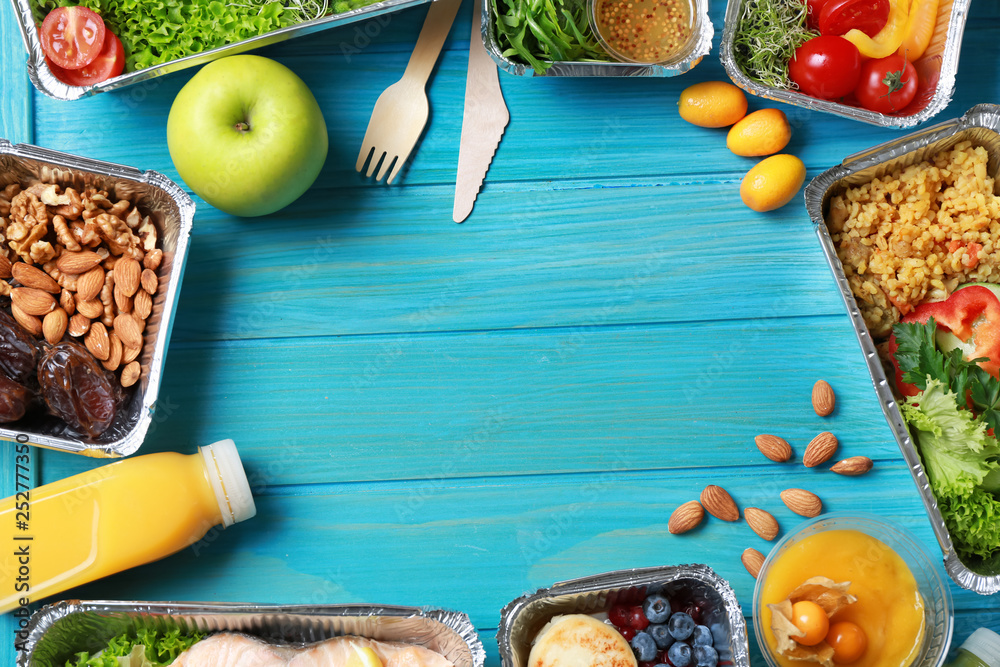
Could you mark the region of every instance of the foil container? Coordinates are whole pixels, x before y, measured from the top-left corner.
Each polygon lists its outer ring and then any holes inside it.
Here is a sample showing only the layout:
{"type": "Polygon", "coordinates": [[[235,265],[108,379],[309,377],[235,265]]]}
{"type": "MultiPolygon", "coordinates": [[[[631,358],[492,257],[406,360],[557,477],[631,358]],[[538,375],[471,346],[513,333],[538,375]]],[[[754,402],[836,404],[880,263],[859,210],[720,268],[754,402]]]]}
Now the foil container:
{"type": "Polygon", "coordinates": [[[19,635],[18,667],[61,667],[79,651],[98,652],[113,636],[142,629],[208,633],[231,631],[254,636],[277,645],[298,646],[344,635],[353,635],[381,641],[397,641],[421,646],[439,653],[458,667],[484,667],[485,652],[474,627],[466,614],[446,610],[393,606],[346,605],[296,605],[286,606],[245,604],[69,600],[46,606],[35,613],[19,635]]]}
{"type": "Polygon", "coordinates": [[[815,98],[796,91],[766,86],[750,79],[735,61],[734,46],[735,31],[746,0],[729,0],[725,16],[720,59],[728,75],[735,84],[752,95],[889,128],[910,128],[922,123],[937,114],[947,106],[953,96],[962,38],[971,0],[940,0],[937,21],[931,41],[924,55],[914,63],[919,82],[915,99],[898,114],[886,115],[860,108],[815,98]]]}
{"type": "Polygon", "coordinates": [[[960,587],[985,595],[1000,592],[1000,566],[987,567],[983,564],[963,561],[956,552],[913,441],[901,414],[872,337],[865,324],[834,246],[825,218],[831,198],[847,188],[869,182],[894,170],[924,161],[940,151],[967,140],[986,149],[989,155],[988,172],[994,178],[1000,178],[1000,105],[982,104],[971,109],[960,118],[935,125],[852,156],[813,179],[805,189],[805,203],[827,262],[833,273],[862,351],[883,412],[917,487],[943,555],[945,570],[960,587]]]}
{"type": "MultiPolygon", "coordinates": [[[[31,0],[11,0],[21,37],[28,53],[27,68],[29,79],[39,91],[52,98],[63,100],[72,100],[102,92],[121,88],[154,79],[165,74],[200,65],[227,56],[234,55],[289,39],[379,16],[428,2],[430,0],[385,0],[373,5],[330,16],[324,16],[200,53],[194,54],[153,67],[126,73],[91,86],[72,86],[64,83],[55,77],[48,65],[41,47],[35,22],[31,9],[31,0]]],[[[370,39],[371,34],[366,32],[341,45],[345,52],[355,53],[366,44],[355,43],[361,39],[370,39]]]]}
{"type": "Polygon", "coordinates": [[[512,60],[504,55],[493,28],[497,18],[494,7],[495,0],[487,0],[483,3],[481,25],[483,42],[487,51],[502,71],[518,76],[610,77],[671,77],[686,73],[697,65],[711,50],[714,28],[708,14],[708,0],[692,0],[694,11],[692,15],[695,21],[694,30],[695,34],[687,46],[687,51],[669,65],[652,64],[648,65],[622,62],[570,61],[556,61],[544,72],[535,71],[530,65],[512,60]]]}
{"type": "Polygon", "coordinates": [[[681,596],[699,604],[703,610],[702,623],[712,630],[720,665],[749,667],[750,661],[745,618],[731,586],[706,565],[696,564],[623,570],[557,583],[551,587],[527,594],[511,602],[502,610],[497,638],[502,667],[526,667],[534,638],[549,620],[556,615],[579,613],[605,618],[607,610],[618,602],[635,604],[650,593],[662,592],[668,597],[681,596]]]}
{"type": "Polygon", "coordinates": [[[153,306],[144,331],[143,351],[138,359],[142,370],[139,382],[133,385],[131,397],[107,431],[94,440],[84,439],[68,431],[64,423],[54,417],[35,414],[13,423],[0,425],[0,440],[14,441],[99,458],[115,458],[129,455],[138,450],[153,420],[172,323],[187,253],[188,241],[195,210],[195,203],[177,184],[156,171],[143,172],[131,167],[79,157],[30,145],[14,145],[0,138],[0,190],[13,182],[23,184],[38,181],[81,189],[92,186],[105,190],[115,197],[128,199],[150,217],[156,226],[163,259],[158,271],[159,288],[153,298],[153,306]]]}

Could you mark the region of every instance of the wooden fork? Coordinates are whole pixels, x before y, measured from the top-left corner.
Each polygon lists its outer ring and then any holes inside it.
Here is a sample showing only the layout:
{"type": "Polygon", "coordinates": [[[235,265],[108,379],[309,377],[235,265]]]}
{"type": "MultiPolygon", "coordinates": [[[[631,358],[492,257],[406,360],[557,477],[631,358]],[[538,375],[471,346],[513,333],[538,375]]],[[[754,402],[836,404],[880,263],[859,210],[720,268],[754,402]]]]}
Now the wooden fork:
{"type": "Polygon", "coordinates": [[[388,173],[387,184],[391,183],[414,147],[428,119],[429,109],[425,87],[462,0],[435,0],[430,7],[412,54],[401,79],[387,88],[376,101],[356,164],[356,171],[361,172],[367,159],[371,156],[366,176],[371,176],[378,166],[374,180],[378,181],[388,173]]]}

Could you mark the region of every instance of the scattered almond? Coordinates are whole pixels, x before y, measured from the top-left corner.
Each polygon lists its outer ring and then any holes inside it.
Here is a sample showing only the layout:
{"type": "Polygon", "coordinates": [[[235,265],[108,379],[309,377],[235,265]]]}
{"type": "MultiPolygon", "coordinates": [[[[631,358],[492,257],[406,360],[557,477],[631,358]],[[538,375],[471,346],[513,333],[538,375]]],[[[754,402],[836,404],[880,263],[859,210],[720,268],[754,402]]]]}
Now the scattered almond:
{"type": "Polygon", "coordinates": [[[740,515],[736,504],[728,492],[721,487],[714,485],[708,485],[702,492],[700,498],[701,504],[705,511],[713,516],[722,520],[733,522],[739,520],[740,515]]]}
{"type": "Polygon", "coordinates": [[[141,276],[141,287],[151,295],[156,293],[158,286],[158,279],[155,272],[149,269],[143,269],[141,276]]]}
{"type": "Polygon", "coordinates": [[[62,272],[66,274],[75,275],[83,274],[101,263],[102,257],[95,252],[86,250],[78,252],[63,252],[56,261],[56,267],[62,272]]]}
{"type": "Polygon", "coordinates": [[[121,373],[121,383],[125,388],[135,384],[139,377],[141,372],[140,364],[136,361],[130,361],[123,369],[121,373]]]}
{"type": "Polygon", "coordinates": [[[68,332],[71,336],[76,337],[82,336],[88,332],[92,321],[81,313],[76,313],[69,319],[68,332]]]}
{"type": "Polygon", "coordinates": [[[139,262],[129,257],[122,257],[117,262],[114,269],[116,282],[116,288],[120,289],[126,296],[131,297],[140,287],[141,274],[143,270],[139,262]]]}
{"type": "Polygon", "coordinates": [[[40,269],[33,265],[22,262],[16,262],[11,267],[11,273],[13,278],[17,280],[20,284],[26,287],[38,289],[53,294],[59,294],[62,289],[56,280],[40,269]]]}
{"type": "Polygon", "coordinates": [[[811,518],[818,516],[822,511],[822,503],[819,497],[812,493],[803,489],[791,488],[781,492],[780,496],[782,500],[790,510],[799,515],[811,518]]]}
{"type": "Polygon", "coordinates": [[[114,330],[125,346],[137,348],[141,348],[142,344],[142,334],[136,319],[129,314],[121,314],[114,318],[114,330]]]}
{"type": "Polygon", "coordinates": [[[803,464],[807,467],[815,467],[825,462],[831,458],[837,450],[838,442],[836,436],[829,432],[822,432],[815,437],[808,445],[803,456],[803,464]]]}
{"type": "Polygon", "coordinates": [[[785,462],[791,457],[792,451],[790,446],[787,441],[777,436],[766,434],[755,436],[755,442],[759,450],[768,458],[777,462],[785,462]]]}
{"type": "Polygon", "coordinates": [[[668,529],[671,534],[681,534],[687,532],[700,524],[704,515],[704,511],[701,505],[696,501],[689,501],[676,508],[670,518],[668,524],[668,529]]]}
{"type": "Polygon", "coordinates": [[[748,524],[753,531],[762,538],[769,541],[773,540],[778,535],[780,528],[776,519],[767,511],[754,507],[749,507],[744,510],[744,516],[748,524]]]}
{"type": "Polygon", "coordinates": [[[42,333],[46,341],[54,345],[61,340],[66,332],[68,324],[68,316],[62,308],[57,308],[45,316],[42,322],[42,333]]]}
{"type": "Polygon", "coordinates": [[[26,314],[40,317],[47,314],[56,308],[57,304],[56,300],[52,294],[38,289],[26,287],[18,287],[11,290],[11,296],[12,302],[26,314]]]}
{"type": "Polygon", "coordinates": [[[836,473],[847,476],[857,476],[869,472],[873,467],[873,463],[870,458],[862,456],[857,456],[848,458],[842,460],[832,466],[831,470],[836,473]]]}
{"type": "Polygon", "coordinates": [[[133,298],[133,307],[136,315],[143,320],[147,319],[151,313],[152,309],[152,297],[144,290],[138,290],[133,298]]]}
{"type": "Polygon", "coordinates": [[[77,312],[90,319],[95,319],[101,317],[104,313],[104,305],[97,299],[80,301],[78,298],[76,306],[77,312]]]}
{"type": "Polygon", "coordinates": [[[829,415],[834,411],[835,405],[835,395],[831,386],[825,380],[820,380],[815,383],[812,392],[812,405],[817,415],[824,417],[829,415]]]}
{"type": "Polygon", "coordinates": [[[91,324],[90,329],[84,339],[85,346],[99,361],[106,361],[110,355],[110,342],[107,330],[103,323],[99,321],[96,321],[91,324]]]}
{"type": "Polygon", "coordinates": [[[33,315],[28,314],[19,308],[16,304],[12,302],[11,307],[12,314],[15,320],[30,333],[34,336],[38,336],[42,334],[42,323],[41,319],[33,315]]]}
{"type": "Polygon", "coordinates": [[[96,299],[100,293],[105,281],[105,272],[103,268],[99,266],[95,266],[80,276],[77,282],[77,287],[76,292],[78,301],[88,301],[96,299]]]}
{"type": "Polygon", "coordinates": [[[760,570],[765,560],[765,556],[758,550],[751,548],[747,548],[743,553],[741,557],[741,561],[749,573],[756,579],[759,574],[760,570]]]}

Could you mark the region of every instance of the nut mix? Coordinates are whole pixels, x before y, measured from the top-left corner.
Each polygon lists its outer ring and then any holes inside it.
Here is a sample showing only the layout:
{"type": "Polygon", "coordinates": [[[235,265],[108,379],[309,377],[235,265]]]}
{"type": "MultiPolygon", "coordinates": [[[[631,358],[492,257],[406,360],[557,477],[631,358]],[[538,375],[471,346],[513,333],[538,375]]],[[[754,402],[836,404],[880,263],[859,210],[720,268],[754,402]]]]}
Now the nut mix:
{"type": "MultiPolygon", "coordinates": [[[[109,427],[123,398],[122,388],[134,385],[140,378],[143,334],[159,281],[156,272],[163,259],[154,222],[128,200],[113,197],[107,191],[90,188],[80,190],[55,184],[35,183],[25,187],[13,183],[0,191],[0,295],[9,296],[12,321],[4,315],[0,320],[0,372],[30,395],[38,388],[50,412],[62,418],[73,429],[94,438],[109,427]],[[66,338],[78,338],[79,345],[66,338]]],[[[15,421],[20,416],[0,405],[0,421],[15,421]]],[[[29,407],[32,399],[23,402],[29,407]]]]}

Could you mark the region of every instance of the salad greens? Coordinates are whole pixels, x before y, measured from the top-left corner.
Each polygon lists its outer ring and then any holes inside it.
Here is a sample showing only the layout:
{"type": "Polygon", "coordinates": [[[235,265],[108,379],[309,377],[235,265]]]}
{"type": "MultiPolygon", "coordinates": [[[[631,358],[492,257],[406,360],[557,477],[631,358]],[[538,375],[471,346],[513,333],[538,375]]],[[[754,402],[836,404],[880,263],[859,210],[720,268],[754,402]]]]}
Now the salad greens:
{"type": "Polygon", "coordinates": [[[937,349],[935,343],[936,324],[932,318],[925,324],[900,322],[893,330],[898,348],[894,356],[904,374],[903,379],[923,390],[900,405],[905,420],[914,432],[927,476],[958,553],[965,557],[991,558],[1000,548],[1000,500],[994,493],[1000,491],[1000,461],[1000,444],[990,432],[996,429],[1000,396],[1000,382],[970,361],[964,360],[958,348],[946,354],[937,349]],[[965,408],[967,400],[972,403],[975,412],[965,408]]]}
{"type": "Polygon", "coordinates": [[[156,630],[140,629],[136,634],[125,633],[111,639],[105,649],[93,655],[86,652],[79,653],[72,659],[66,662],[65,667],[164,667],[172,663],[183,652],[206,636],[196,632],[182,636],[179,629],[162,632],[156,630]]]}
{"type": "Polygon", "coordinates": [[[498,43],[505,57],[515,57],[525,62],[538,72],[543,72],[551,66],[551,61],[609,61],[609,56],[597,42],[590,28],[585,3],[579,0],[489,0],[493,5],[498,43]]]}
{"type": "Polygon", "coordinates": [[[801,0],[747,0],[744,4],[733,36],[733,52],[735,62],[751,80],[767,86],[784,89],[794,89],[798,87],[788,78],[788,63],[799,46],[820,33],[806,28],[808,12],[807,3],[801,0]]]}

